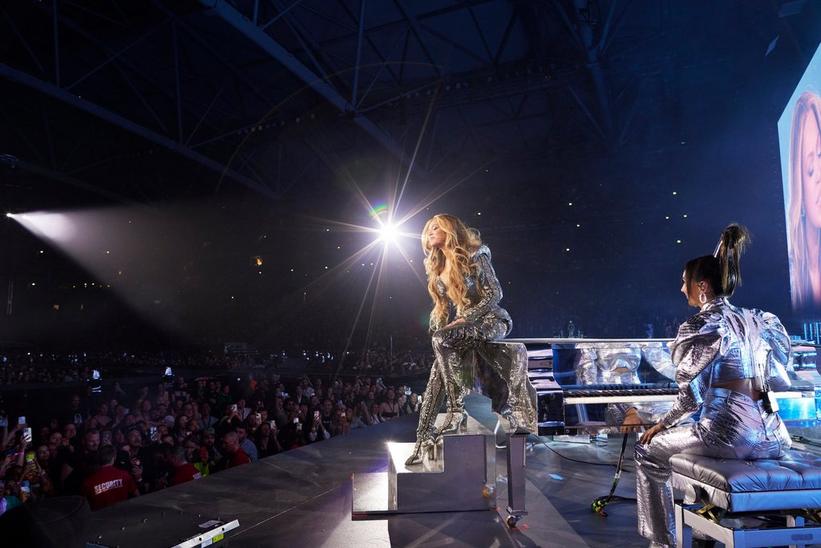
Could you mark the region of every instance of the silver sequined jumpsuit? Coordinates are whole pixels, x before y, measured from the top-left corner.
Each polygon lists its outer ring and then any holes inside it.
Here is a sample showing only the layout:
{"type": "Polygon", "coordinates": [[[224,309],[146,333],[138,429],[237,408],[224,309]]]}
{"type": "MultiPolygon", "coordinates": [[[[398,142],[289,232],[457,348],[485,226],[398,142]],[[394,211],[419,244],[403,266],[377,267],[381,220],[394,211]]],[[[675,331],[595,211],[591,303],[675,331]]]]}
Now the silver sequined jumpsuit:
{"type": "Polygon", "coordinates": [[[712,385],[743,379],[753,379],[753,387],[762,392],[783,389],[791,384],[786,370],[791,367],[791,347],[788,335],[777,317],[771,313],[734,307],[724,298],[718,298],[704,305],[700,312],[681,325],[671,349],[679,392],[671,409],[661,420],[668,428],[659,433],[647,444],[637,444],[635,449],[639,533],[653,542],[664,545],[675,545],[675,528],[670,459],[673,454],[690,453],[722,458],[745,459],[780,458],[791,445],[789,435],[777,412],[770,412],[763,400],[755,401],[745,394],[712,385]],[[674,426],[699,409],[700,415],[697,421],[686,425],[674,426]]]}
{"type": "MultiPolygon", "coordinates": [[[[499,305],[502,295],[502,289],[491,263],[491,250],[483,244],[473,255],[472,259],[476,274],[466,277],[467,297],[470,304],[460,315],[466,322],[452,327],[443,327],[431,316],[430,328],[435,359],[423,397],[417,434],[418,441],[431,435],[437,412],[446,396],[448,401],[448,410],[456,414],[464,412],[464,398],[477,379],[481,380],[483,391],[492,398],[494,409],[508,418],[515,427],[532,432],[536,432],[536,393],[527,376],[527,354],[523,345],[487,345],[505,337],[511,331],[512,321],[508,312],[499,305]]],[[[439,295],[446,295],[445,285],[440,281],[438,285],[439,295]]]]}

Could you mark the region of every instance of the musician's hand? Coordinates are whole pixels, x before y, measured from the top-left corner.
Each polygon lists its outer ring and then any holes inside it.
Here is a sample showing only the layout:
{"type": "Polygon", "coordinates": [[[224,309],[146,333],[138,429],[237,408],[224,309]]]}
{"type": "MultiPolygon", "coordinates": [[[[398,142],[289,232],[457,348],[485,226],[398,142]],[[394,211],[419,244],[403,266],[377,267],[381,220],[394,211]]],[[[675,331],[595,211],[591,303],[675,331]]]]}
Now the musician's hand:
{"type": "Polygon", "coordinates": [[[666,429],[664,424],[660,422],[656,424],[644,432],[640,438],[639,442],[642,444],[649,444],[654,437],[660,432],[666,429]]]}
{"type": "Polygon", "coordinates": [[[457,326],[466,323],[466,320],[463,318],[458,318],[448,324],[447,324],[445,328],[449,328],[457,326]]]}
{"type": "Polygon", "coordinates": [[[621,433],[638,432],[643,423],[636,409],[637,408],[629,408],[625,414],[620,430],[621,433]]]}

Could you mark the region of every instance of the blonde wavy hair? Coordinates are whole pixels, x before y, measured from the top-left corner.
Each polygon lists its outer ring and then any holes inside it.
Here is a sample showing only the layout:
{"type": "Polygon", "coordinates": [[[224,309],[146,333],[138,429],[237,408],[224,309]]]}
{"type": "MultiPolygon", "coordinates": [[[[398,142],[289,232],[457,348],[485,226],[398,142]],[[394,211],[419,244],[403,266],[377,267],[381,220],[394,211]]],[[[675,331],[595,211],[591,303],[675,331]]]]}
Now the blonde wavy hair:
{"type": "Polygon", "coordinates": [[[817,123],[821,132],[821,96],[805,91],[799,98],[795,106],[791,129],[789,169],[790,201],[788,212],[790,244],[789,257],[793,307],[797,309],[813,304],[813,296],[810,280],[807,243],[807,231],[818,230],[808,222],[805,210],[803,191],[803,175],[804,161],[801,155],[804,128],[807,123],[817,123]]]}
{"type": "Polygon", "coordinates": [[[475,274],[476,267],[471,260],[472,255],[482,244],[479,232],[466,226],[458,217],[447,214],[437,214],[427,221],[422,232],[422,246],[426,257],[424,262],[428,280],[428,290],[434,305],[431,316],[441,324],[447,323],[448,314],[448,299],[455,304],[459,315],[469,303],[467,296],[466,276],[475,274]],[[427,236],[428,232],[433,225],[438,226],[445,234],[445,244],[440,248],[430,246],[427,236]],[[446,282],[447,291],[445,296],[440,295],[437,289],[437,282],[447,263],[450,267],[446,282]]]}

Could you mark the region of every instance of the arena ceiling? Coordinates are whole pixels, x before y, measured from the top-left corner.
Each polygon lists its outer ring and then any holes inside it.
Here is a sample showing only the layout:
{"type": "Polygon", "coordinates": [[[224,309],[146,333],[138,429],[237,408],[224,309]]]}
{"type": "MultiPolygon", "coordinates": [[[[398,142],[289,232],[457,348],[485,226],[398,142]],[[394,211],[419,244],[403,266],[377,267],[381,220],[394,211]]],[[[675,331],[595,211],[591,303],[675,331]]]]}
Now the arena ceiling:
{"type": "Polygon", "coordinates": [[[751,65],[770,55],[797,62],[811,53],[821,11],[815,2],[596,0],[299,0],[108,1],[30,0],[4,3],[0,15],[0,88],[3,98],[0,115],[6,128],[0,141],[5,164],[108,199],[139,201],[218,191],[239,184],[275,200],[304,189],[310,193],[349,168],[350,163],[393,164],[401,171],[413,163],[412,178],[425,184],[451,173],[513,158],[519,166],[638,147],[678,145],[696,132],[705,93],[732,96],[745,82],[751,65]]]}

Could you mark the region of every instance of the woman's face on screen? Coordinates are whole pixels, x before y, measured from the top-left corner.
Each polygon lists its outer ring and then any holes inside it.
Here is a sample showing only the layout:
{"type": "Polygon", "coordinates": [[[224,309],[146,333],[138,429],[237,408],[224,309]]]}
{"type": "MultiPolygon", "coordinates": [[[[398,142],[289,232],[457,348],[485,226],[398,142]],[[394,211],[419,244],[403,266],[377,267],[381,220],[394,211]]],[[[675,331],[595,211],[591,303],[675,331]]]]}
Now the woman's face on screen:
{"type": "Polygon", "coordinates": [[[813,110],[809,108],[807,114],[808,118],[802,129],[801,148],[801,171],[804,199],[804,206],[807,219],[814,227],[821,228],[821,128],[819,128],[818,121],[813,110]]]}

